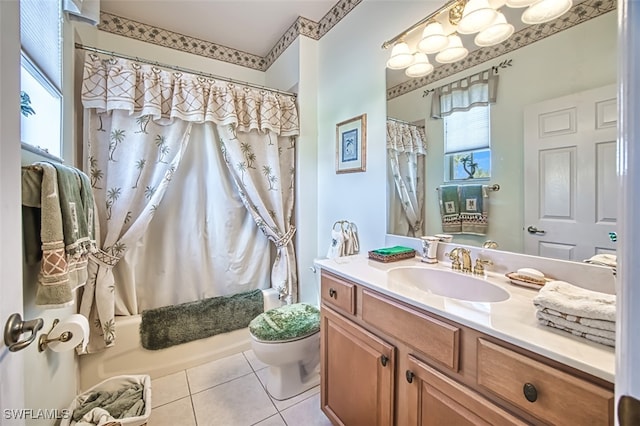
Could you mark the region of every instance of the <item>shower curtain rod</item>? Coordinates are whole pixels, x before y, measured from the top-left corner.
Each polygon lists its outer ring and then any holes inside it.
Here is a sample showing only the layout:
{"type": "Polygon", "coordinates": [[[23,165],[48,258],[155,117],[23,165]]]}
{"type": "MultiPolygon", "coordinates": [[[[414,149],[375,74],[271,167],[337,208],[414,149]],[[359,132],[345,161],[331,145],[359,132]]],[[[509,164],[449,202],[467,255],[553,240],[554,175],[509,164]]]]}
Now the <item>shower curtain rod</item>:
{"type": "Polygon", "coordinates": [[[176,71],[183,72],[233,83],[238,84],[289,96],[297,97],[297,94],[290,92],[278,90],[255,84],[238,80],[234,80],[229,78],[216,75],[178,66],[166,64],[142,58],[119,53],[84,45],[80,43],[75,43],[75,48],[78,49],[120,58],[134,61],[169,69],[176,71]]]}
{"type": "Polygon", "coordinates": [[[398,119],[391,117],[387,117],[387,119],[393,121],[403,124],[405,124],[421,128],[425,128],[425,126],[398,119]]]}

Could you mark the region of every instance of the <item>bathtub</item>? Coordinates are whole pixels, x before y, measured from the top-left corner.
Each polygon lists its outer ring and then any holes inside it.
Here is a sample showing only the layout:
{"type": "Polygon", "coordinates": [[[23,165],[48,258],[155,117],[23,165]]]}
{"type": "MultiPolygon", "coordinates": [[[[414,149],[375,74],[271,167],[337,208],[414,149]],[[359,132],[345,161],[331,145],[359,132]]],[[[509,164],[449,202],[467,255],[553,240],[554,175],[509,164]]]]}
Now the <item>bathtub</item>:
{"type": "MultiPolygon", "coordinates": [[[[248,328],[241,329],[186,343],[159,350],[148,350],[143,348],[140,341],[139,328],[141,321],[141,315],[116,317],[116,341],[114,346],[100,353],[83,355],[79,357],[79,365],[80,389],[84,391],[94,385],[110,377],[119,375],[142,374],[149,374],[152,379],[184,370],[191,367],[248,350],[251,346],[248,328]]],[[[270,309],[281,305],[277,291],[271,288],[263,290],[264,300],[264,310],[270,309]]]]}

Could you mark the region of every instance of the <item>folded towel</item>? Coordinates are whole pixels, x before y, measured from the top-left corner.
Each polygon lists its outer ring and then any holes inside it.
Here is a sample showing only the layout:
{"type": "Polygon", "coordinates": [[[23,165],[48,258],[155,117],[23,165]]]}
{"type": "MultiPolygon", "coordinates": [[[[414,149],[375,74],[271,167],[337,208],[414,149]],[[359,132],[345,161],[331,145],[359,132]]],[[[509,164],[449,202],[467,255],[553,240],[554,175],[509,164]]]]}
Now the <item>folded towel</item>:
{"type": "Polygon", "coordinates": [[[384,256],[388,256],[408,253],[410,252],[414,252],[414,249],[402,246],[393,246],[395,247],[384,248],[373,250],[372,252],[379,255],[384,256]]]}
{"type": "Polygon", "coordinates": [[[574,322],[568,321],[561,317],[548,314],[541,311],[537,311],[536,314],[537,319],[546,322],[550,322],[563,327],[569,329],[582,333],[606,338],[615,342],[615,331],[611,331],[585,326],[574,322]]]}
{"type": "Polygon", "coordinates": [[[488,189],[486,185],[460,185],[460,211],[461,229],[463,234],[486,235],[488,228],[488,189]]]}
{"type": "Polygon", "coordinates": [[[616,316],[616,296],[608,294],[587,290],[573,285],[563,281],[550,281],[542,287],[533,300],[534,305],[539,309],[549,308],[555,311],[583,318],[595,319],[615,322],[616,316]]]}
{"type": "Polygon", "coordinates": [[[562,318],[567,321],[589,327],[593,328],[615,332],[615,322],[596,319],[586,318],[581,317],[559,312],[548,308],[544,308],[538,311],[548,315],[562,318]]]}
{"type": "Polygon", "coordinates": [[[439,188],[439,201],[443,233],[454,234],[458,234],[462,232],[462,225],[460,215],[460,208],[458,190],[458,185],[441,185],[439,188]]]}
{"type": "Polygon", "coordinates": [[[593,334],[581,332],[577,330],[566,327],[563,326],[554,322],[542,319],[539,319],[539,322],[543,325],[558,329],[563,331],[568,332],[576,336],[580,337],[602,344],[613,347],[615,346],[615,340],[609,339],[605,337],[599,336],[593,334]]]}

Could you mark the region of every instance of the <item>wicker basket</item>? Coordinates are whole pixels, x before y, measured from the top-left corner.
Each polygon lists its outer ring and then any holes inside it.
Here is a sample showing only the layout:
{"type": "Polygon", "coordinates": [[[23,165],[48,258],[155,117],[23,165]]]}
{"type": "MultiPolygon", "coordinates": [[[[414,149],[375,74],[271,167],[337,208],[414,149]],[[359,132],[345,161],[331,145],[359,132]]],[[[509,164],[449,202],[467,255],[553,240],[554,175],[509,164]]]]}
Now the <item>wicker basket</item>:
{"type": "Polygon", "coordinates": [[[382,255],[378,254],[373,251],[368,251],[368,257],[373,260],[379,261],[385,263],[403,260],[413,258],[416,254],[416,250],[412,250],[406,252],[397,254],[389,255],[382,255]]]}

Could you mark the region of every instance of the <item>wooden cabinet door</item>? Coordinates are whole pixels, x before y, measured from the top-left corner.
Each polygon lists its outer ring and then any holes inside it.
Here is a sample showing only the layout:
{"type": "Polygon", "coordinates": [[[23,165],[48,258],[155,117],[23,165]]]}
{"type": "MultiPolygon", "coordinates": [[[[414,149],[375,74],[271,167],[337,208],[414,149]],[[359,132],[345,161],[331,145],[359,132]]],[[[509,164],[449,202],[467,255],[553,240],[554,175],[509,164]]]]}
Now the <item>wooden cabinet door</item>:
{"type": "Polygon", "coordinates": [[[322,311],[321,336],[321,408],[334,425],[355,426],[380,426],[393,424],[393,407],[395,360],[395,348],[356,324],[323,306],[322,311]]]}
{"type": "Polygon", "coordinates": [[[406,385],[410,386],[409,397],[409,417],[411,426],[478,426],[525,425],[525,423],[484,398],[470,389],[441,373],[409,354],[409,369],[405,374],[407,381],[406,385]]]}

